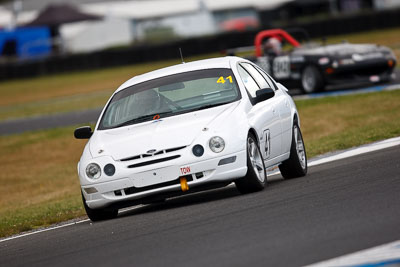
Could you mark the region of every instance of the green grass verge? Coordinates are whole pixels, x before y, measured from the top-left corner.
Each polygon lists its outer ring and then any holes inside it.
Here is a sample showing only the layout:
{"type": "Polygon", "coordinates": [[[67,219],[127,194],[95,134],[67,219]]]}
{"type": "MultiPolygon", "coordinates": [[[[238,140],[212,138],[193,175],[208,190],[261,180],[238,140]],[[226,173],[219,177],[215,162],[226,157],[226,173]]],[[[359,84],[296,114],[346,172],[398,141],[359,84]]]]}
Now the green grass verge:
{"type": "Polygon", "coordinates": [[[400,90],[335,97],[330,97],[318,99],[300,100],[296,102],[301,118],[303,134],[304,135],[309,158],[311,157],[331,151],[344,149],[400,135],[400,90]]]}
{"type": "MultiPolygon", "coordinates": [[[[76,166],[86,141],[73,139],[73,127],[61,128],[0,137],[0,162],[2,162],[2,172],[0,172],[0,219],[0,237],[2,237],[64,221],[85,215],[81,202],[79,182],[77,177],[76,166]]],[[[400,90],[356,95],[304,100],[295,101],[300,113],[302,130],[309,158],[327,152],[344,149],[400,135],[400,90]]]]}
{"type": "Polygon", "coordinates": [[[10,119],[25,117],[29,117],[41,115],[52,114],[75,111],[80,111],[103,107],[108,99],[112,94],[114,90],[104,90],[104,91],[81,94],[72,96],[60,97],[54,97],[56,98],[42,100],[25,103],[19,103],[0,107],[0,121],[10,119]]]}
{"type": "Polygon", "coordinates": [[[76,173],[76,166],[86,141],[75,140],[72,135],[74,127],[61,128],[0,137],[0,158],[3,170],[0,174],[0,196],[0,236],[6,236],[28,230],[37,228],[84,215],[80,199],[80,188],[76,173]]]}
{"type": "Polygon", "coordinates": [[[75,195],[65,196],[58,200],[53,200],[50,202],[41,203],[28,206],[24,208],[17,208],[14,210],[2,213],[2,219],[0,222],[0,236],[6,236],[18,233],[48,226],[61,222],[72,219],[84,216],[86,215],[83,209],[81,199],[75,195]]]}

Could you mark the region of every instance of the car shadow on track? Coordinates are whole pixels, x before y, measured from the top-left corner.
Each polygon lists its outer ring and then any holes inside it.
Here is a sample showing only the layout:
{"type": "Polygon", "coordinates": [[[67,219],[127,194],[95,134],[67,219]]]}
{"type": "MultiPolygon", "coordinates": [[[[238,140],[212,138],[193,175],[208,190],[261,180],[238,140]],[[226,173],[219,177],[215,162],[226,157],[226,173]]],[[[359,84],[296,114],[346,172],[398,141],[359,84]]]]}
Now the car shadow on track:
{"type": "MultiPolygon", "coordinates": [[[[129,210],[121,212],[118,216],[119,218],[128,217],[136,215],[172,209],[194,205],[217,201],[247,195],[241,195],[234,185],[230,184],[229,186],[224,187],[190,194],[171,198],[164,201],[148,204],[129,210]]],[[[273,187],[284,181],[283,179],[275,179],[272,181],[268,181],[268,184],[264,191],[271,190],[271,187],[273,187]]]]}

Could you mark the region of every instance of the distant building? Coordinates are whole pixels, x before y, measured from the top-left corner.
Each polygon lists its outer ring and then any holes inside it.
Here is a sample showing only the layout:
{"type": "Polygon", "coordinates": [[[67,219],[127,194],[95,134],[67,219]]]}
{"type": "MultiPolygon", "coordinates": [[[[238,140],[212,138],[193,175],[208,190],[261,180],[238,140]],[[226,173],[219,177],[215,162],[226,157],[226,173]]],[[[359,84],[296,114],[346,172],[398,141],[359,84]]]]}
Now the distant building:
{"type": "Polygon", "coordinates": [[[374,0],[373,3],[375,9],[380,10],[384,9],[399,8],[400,6],[400,0],[374,0]]]}
{"type": "MultiPolygon", "coordinates": [[[[289,3],[290,17],[304,17],[316,15],[321,14],[330,14],[335,15],[341,13],[351,13],[358,12],[365,9],[369,9],[374,8],[373,1],[378,2],[383,2],[387,0],[294,0],[296,1],[289,3]]],[[[389,1],[400,1],[398,0],[388,0],[389,1]]]]}
{"type": "Polygon", "coordinates": [[[60,39],[63,45],[63,51],[72,52],[86,52],[98,50],[114,46],[128,45],[136,41],[162,41],[175,38],[184,38],[207,35],[212,35],[222,31],[241,31],[260,27],[259,12],[265,10],[273,10],[294,0],[180,0],[141,0],[119,1],[84,0],[24,0],[17,16],[13,16],[13,5],[10,3],[0,6],[0,14],[5,14],[0,17],[0,27],[7,27],[14,18],[15,23],[21,25],[33,20],[38,14],[38,9],[42,10],[51,3],[59,3],[66,2],[77,5],[82,12],[99,15],[105,18],[99,21],[68,23],[60,25],[59,29],[60,39]]]}

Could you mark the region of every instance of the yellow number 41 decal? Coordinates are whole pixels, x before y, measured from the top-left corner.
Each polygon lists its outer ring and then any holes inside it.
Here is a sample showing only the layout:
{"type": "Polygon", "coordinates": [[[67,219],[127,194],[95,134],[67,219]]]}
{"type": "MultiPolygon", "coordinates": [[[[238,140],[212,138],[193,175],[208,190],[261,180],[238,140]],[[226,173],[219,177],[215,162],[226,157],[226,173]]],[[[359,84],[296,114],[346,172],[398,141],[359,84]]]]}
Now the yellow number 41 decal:
{"type": "Polygon", "coordinates": [[[233,83],[232,76],[230,76],[226,77],[226,80],[225,80],[223,76],[221,76],[217,81],[217,83],[222,83],[223,85],[226,81],[227,80],[229,80],[230,83],[233,83]]]}

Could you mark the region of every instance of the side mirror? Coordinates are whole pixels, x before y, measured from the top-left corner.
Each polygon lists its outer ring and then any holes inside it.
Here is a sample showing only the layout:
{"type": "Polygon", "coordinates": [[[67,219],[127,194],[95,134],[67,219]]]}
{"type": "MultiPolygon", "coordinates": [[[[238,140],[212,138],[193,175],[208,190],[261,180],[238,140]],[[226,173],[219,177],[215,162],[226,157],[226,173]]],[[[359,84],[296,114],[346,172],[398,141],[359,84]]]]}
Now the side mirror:
{"type": "Polygon", "coordinates": [[[274,97],[275,93],[275,91],[273,89],[269,88],[264,88],[266,89],[261,89],[257,91],[256,90],[256,94],[255,103],[258,103],[264,101],[273,97],[274,97]]]}
{"type": "Polygon", "coordinates": [[[74,137],[77,139],[89,139],[92,135],[93,133],[90,126],[85,126],[75,129],[74,133],[74,137]]]}

